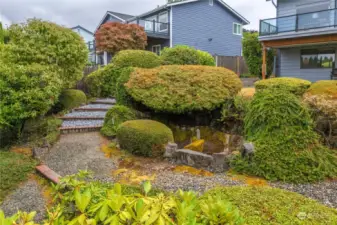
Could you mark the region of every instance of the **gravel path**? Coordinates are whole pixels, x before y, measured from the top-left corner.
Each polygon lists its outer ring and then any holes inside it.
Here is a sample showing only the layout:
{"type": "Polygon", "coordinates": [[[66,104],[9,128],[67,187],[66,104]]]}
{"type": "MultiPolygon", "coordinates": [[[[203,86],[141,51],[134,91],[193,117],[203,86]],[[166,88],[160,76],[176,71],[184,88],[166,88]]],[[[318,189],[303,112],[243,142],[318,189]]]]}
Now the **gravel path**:
{"type": "Polygon", "coordinates": [[[104,109],[108,109],[113,107],[113,105],[109,104],[89,104],[84,106],[78,107],[82,109],[91,108],[97,108],[104,109]]]}
{"type": "Polygon", "coordinates": [[[85,126],[102,126],[104,122],[104,120],[65,120],[67,121],[63,121],[62,126],[63,127],[68,127],[85,126]]]}
{"type": "Polygon", "coordinates": [[[89,111],[85,112],[78,111],[70,113],[69,113],[64,116],[65,117],[93,117],[104,118],[107,112],[97,111],[89,111]]]}
{"type": "Polygon", "coordinates": [[[31,179],[20,187],[14,192],[7,197],[0,207],[4,211],[6,215],[10,216],[18,212],[19,210],[27,212],[36,211],[37,213],[35,220],[40,223],[44,218],[46,212],[45,207],[46,203],[41,192],[41,188],[39,184],[35,180],[31,179]]]}
{"type": "Polygon", "coordinates": [[[47,156],[43,159],[44,163],[57,173],[62,176],[78,173],[79,170],[89,170],[94,172],[96,179],[104,181],[113,181],[111,174],[112,170],[116,169],[115,164],[112,159],[109,159],[105,157],[104,153],[100,151],[101,138],[98,132],[91,133],[77,133],[62,135],[59,142],[54,145],[47,156]]]}

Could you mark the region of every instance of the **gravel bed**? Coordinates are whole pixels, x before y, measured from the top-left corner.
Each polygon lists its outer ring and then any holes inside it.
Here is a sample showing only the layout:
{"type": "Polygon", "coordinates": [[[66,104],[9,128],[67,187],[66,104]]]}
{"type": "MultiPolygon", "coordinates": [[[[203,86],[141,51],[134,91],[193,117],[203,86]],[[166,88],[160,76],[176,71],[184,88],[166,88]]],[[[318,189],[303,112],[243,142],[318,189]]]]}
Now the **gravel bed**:
{"type": "Polygon", "coordinates": [[[98,118],[102,117],[104,118],[107,112],[101,111],[86,111],[84,112],[78,111],[74,112],[64,115],[66,116],[63,117],[100,117],[98,118]]]}
{"type": "Polygon", "coordinates": [[[84,106],[78,107],[83,109],[90,108],[97,108],[108,109],[112,107],[113,107],[113,105],[107,104],[89,104],[84,106]]]}
{"type": "Polygon", "coordinates": [[[210,189],[220,186],[233,186],[244,185],[241,181],[234,181],[230,178],[223,174],[216,174],[210,177],[198,176],[188,174],[184,174],[167,171],[163,173],[157,175],[153,185],[158,188],[168,191],[176,191],[180,189],[187,191],[191,190],[202,193],[210,189]]]}
{"type": "Polygon", "coordinates": [[[41,192],[41,189],[38,183],[34,180],[30,180],[24,184],[20,187],[16,189],[16,191],[9,195],[5,200],[0,206],[0,209],[4,211],[7,216],[13,215],[19,211],[29,212],[36,211],[37,213],[35,217],[35,221],[40,222],[44,219],[44,216],[46,212],[45,207],[46,203],[41,192]]]}
{"type": "Polygon", "coordinates": [[[63,121],[62,126],[63,127],[70,127],[87,126],[102,126],[104,122],[104,120],[66,120],[68,121],[63,121]]]}
{"type": "Polygon", "coordinates": [[[292,184],[276,183],[272,183],[271,186],[291,191],[292,192],[296,192],[303,195],[316,200],[329,207],[332,207],[337,209],[337,181],[330,181],[332,182],[326,181],[328,182],[323,182],[315,184],[292,184]]]}

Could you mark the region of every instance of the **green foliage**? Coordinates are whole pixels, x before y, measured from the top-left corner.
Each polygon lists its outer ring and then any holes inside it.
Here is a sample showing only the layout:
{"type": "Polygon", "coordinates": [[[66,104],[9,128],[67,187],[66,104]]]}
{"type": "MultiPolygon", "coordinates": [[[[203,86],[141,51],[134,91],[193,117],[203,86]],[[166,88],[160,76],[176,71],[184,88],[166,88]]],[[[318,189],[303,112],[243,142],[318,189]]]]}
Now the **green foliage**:
{"type": "Polygon", "coordinates": [[[72,89],[68,89],[62,91],[57,104],[57,105],[54,107],[58,109],[58,111],[66,110],[70,110],[77,107],[81,106],[82,104],[86,104],[87,100],[87,98],[84,92],[80,90],[72,89]]]}
{"type": "Polygon", "coordinates": [[[125,84],[129,81],[131,72],[135,70],[131,67],[127,67],[129,68],[124,68],[121,72],[119,78],[117,79],[116,86],[116,100],[119,105],[131,106],[133,105],[133,101],[131,96],[128,93],[126,89],[125,84]]]}
{"type": "Polygon", "coordinates": [[[307,93],[311,95],[315,95],[324,96],[325,98],[332,99],[337,99],[337,81],[335,80],[321,80],[323,81],[318,81],[312,84],[308,90],[307,89],[307,93]]]}
{"type": "Polygon", "coordinates": [[[124,50],[119,52],[114,56],[114,57],[112,61],[114,65],[118,68],[134,67],[145,68],[152,68],[157,67],[161,65],[161,61],[159,56],[158,56],[154,53],[149,51],[139,50],[124,50]]]}
{"type": "Polygon", "coordinates": [[[218,67],[185,65],[187,66],[168,65],[170,66],[163,66],[151,69],[144,69],[136,68],[131,72],[129,80],[125,85],[127,92],[132,96],[135,101],[139,102],[152,109],[157,111],[175,113],[183,113],[193,111],[212,110],[220,106],[226,99],[230,99],[240,91],[242,87],[242,83],[235,73],[227,69],[218,67]]]}
{"type": "Polygon", "coordinates": [[[101,133],[106,136],[111,137],[115,136],[119,125],[127,121],[137,119],[137,116],[135,111],[125,106],[121,105],[117,105],[113,107],[107,112],[107,113],[105,117],[103,126],[101,130],[101,133]]]}
{"type": "Polygon", "coordinates": [[[274,78],[263,80],[258,81],[255,83],[255,87],[258,91],[270,88],[275,89],[281,89],[285,90],[285,89],[294,94],[300,96],[302,96],[310,86],[311,82],[306,80],[295,78],[291,78],[284,77],[280,78],[274,78]]]}
{"type": "Polygon", "coordinates": [[[0,44],[3,44],[4,42],[5,35],[4,32],[1,21],[0,23],[0,44]]]}
{"type": "Polygon", "coordinates": [[[171,130],[165,125],[156,121],[148,120],[133,120],[122,123],[117,131],[117,138],[120,144],[121,148],[126,150],[136,155],[155,157],[163,155],[165,150],[165,145],[169,142],[173,142],[173,135],[171,130]]]}
{"type": "Polygon", "coordinates": [[[12,152],[4,151],[0,150],[0,172],[1,176],[0,189],[0,202],[2,202],[4,198],[8,195],[10,191],[14,190],[21,182],[26,180],[28,175],[33,172],[37,161],[32,160],[32,159],[25,155],[12,152]]]}
{"type": "Polygon", "coordinates": [[[10,40],[6,47],[4,52],[5,56],[4,58],[9,62],[22,65],[37,63],[50,66],[55,65],[54,70],[56,70],[58,77],[60,77],[65,87],[71,88],[76,82],[82,78],[83,69],[86,64],[88,56],[88,51],[86,46],[81,37],[70,29],[58,25],[53,23],[35,19],[30,19],[25,23],[12,25],[9,29],[9,36],[10,40]]]}
{"type": "Polygon", "coordinates": [[[172,48],[164,48],[161,53],[161,57],[164,65],[202,65],[215,66],[215,61],[212,55],[211,55],[207,52],[201,51],[189,46],[182,45],[178,45],[172,48]]]}
{"type": "MultiPolygon", "coordinates": [[[[256,32],[250,33],[252,32],[244,32],[243,37],[242,43],[243,49],[243,55],[248,66],[249,72],[250,74],[261,77],[262,73],[262,46],[258,39],[259,34],[256,32]]],[[[274,58],[274,54],[273,50],[268,50],[267,55],[267,77],[269,77],[273,71],[274,58]]]]}
{"type": "Polygon", "coordinates": [[[313,130],[313,122],[310,116],[309,111],[297,97],[286,90],[278,89],[267,89],[256,94],[245,117],[245,133],[248,141],[254,142],[256,149],[254,156],[245,158],[237,157],[232,163],[234,170],[252,175],[262,176],[269,180],[278,180],[297,183],[313,182],[322,180],[328,177],[333,177],[337,176],[337,155],[332,151],[321,146],[319,142],[318,136],[313,130]]]}
{"type": "Polygon", "coordinates": [[[108,64],[108,65],[92,73],[86,77],[85,82],[87,84],[89,91],[90,96],[95,97],[110,97],[115,96],[116,88],[116,84],[117,80],[120,75],[122,69],[117,68],[114,64],[108,64]]]}
{"type": "Polygon", "coordinates": [[[299,224],[303,225],[314,224],[337,224],[337,211],[322,205],[315,201],[296,193],[269,187],[226,187],[208,191],[201,199],[207,198],[210,196],[215,197],[216,201],[228,201],[232,203],[233,207],[237,207],[244,218],[245,224],[254,225],[267,225],[271,224],[286,225],[299,224]]]}
{"type": "Polygon", "coordinates": [[[0,127],[15,125],[29,118],[34,118],[43,115],[50,110],[57,100],[61,89],[61,82],[57,75],[51,71],[49,67],[43,66],[36,64],[21,66],[10,64],[6,64],[0,63],[0,106],[1,110],[0,115],[0,127]]]}

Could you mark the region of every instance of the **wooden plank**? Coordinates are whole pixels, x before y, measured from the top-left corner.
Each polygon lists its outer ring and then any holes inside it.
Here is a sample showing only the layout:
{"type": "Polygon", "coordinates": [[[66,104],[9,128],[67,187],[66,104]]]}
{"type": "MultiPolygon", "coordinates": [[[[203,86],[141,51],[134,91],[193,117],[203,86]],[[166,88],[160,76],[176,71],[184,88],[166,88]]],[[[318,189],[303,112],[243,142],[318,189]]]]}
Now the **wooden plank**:
{"type": "Polygon", "coordinates": [[[45,177],[51,181],[56,184],[60,182],[59,181],[61,177],[61,176],[49,168],[48,166],[44,165],[40,165],[36,167],[36,170],[39,172],[45,177]]]}
{"type": "Polygon", "coordinates": [[[263,50],[262,48],[263,53],[262,58],[262,79],[266,79],[266,72],[267,64],[266,60],[267,50],[265,45],[263,45],[263,50]]]}

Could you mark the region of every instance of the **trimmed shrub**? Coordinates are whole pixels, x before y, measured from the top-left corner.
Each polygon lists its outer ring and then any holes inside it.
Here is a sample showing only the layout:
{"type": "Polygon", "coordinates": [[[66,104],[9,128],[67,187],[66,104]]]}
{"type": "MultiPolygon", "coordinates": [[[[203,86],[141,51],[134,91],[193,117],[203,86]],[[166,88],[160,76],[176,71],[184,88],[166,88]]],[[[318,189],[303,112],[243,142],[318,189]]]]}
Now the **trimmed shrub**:
{"type": "Polygon", "coordinates": [[[159,56],[154,53],[149,51],[139,50],[125,50],[118,52],[114,57],[112,61],[114,65],[118,68],[132,67],[147,68],[152,68],[157,67],[161,65],[161,60],[159,56]]]}
{"type": "Polygon", "coordinates": [[[116,84],[117,80],[120,75],[121,71],[122,70],[118,68],[113,64],[108,64],[108,65],[92,73],[86,77],[85,82],[88,88],[89,95],[92,97],[111,97],[115,96],[116,92],[116,84]]]}
{"type": "Polygon", "coordinates": [[[67,89],[69,90],[64,90],[61,94],[59,98],[59,101],[56,107],[58,109],[61,111],[64,110],[70,110],[77,107],[81,106],[81,105],[86,103],[87,101],[86,95],[82,91],[73,89],[67,89]]]}
{"type": "Polygon", "coordinates": [[[215,66],[215,60],[213,56],[207,52],[199,50],[197,50],[198,58],[198,64],[200,65],[215,66]]]}
{"type": "Polygon", "coordinates": [[[258,81],[254,84],[258,92],[259,91],[269,88],[274,88],[272,89],[279,88],[286,89],[292,93],[296,95],[302,96],[307,90],[310,86],[311,82],[306,80],[295,78],[281,77],[283,78],[274,78],[263,80],[258,81]]]}
{"type": "Polygon", "coordinates": [[[317,81],[317,82],[312,84],[310,88],[307,90],[307,94],[314,95],[318,95],[323,96],[329,99],[333,99],[337,100],[337,81],[335,80],[323,80],[321,81],[317,81]]]}
{"type": "Polygon", "coordinates": [[[134,120],[122,123],[117,131],[117,138],[120,144],[121,148],[126,150],[136,155],[155,157],[162,156],[165,151],[165,145],[169,142],[173,142],[173,134],[171,130],[165,125],[156,121],[148,120],[134,120]]]}
{"type": "Polygon", "coordinates": [[[126,89],[125,84],[129,81],[131,72],[134,70],[132,67],[127,67],[129,68],[124,68],[121,72],[119,78],[117,79],[116,86],[116,100],[119,105],[131,106],[133,105],[133,101],[131,96],[128,93],[126,89]]]}
{"type": "Polygon", "coordinates": [[[313,123],[308,110],[299,98],[285,90],[279,89],[268,89],[257,93],[251,103],[244,120],[245,126],[245,133],[248,141],[254,142],[256,149],[254,156],[242,158],[239,156],[231,163],[235,171],[242,172],[252,175],[262,176],[269,180],[278,180],[297,183],[313,182],[323,180],[328,177],[333,177],[337,176],[337,155],[332,151],[322,146],[319,142],[318,136],[313,130],[313,123]]]}
{"type": "Polygon", "coordinates": [[[220,106],[226,99],[230,99],[240,91],[242,87],[242,83],[235,73],[227,69],[218,67],[200,66],[187,65],[185,66],[172,65],[168,66],[163,66],[152,69],[142,69],[138,68],[131,70],[130,79],[125,85],[127,92],[131,95],[133,99],[156,111],[175,113],[183,113],[193,111],[212,110],[220,106]]]}
{"type": "Polygon", "coordinates": [[[198,65],[199,63],[199,57],[198,53],[196,49],[188,46],[182,45],[178,45],[172,48],[164,48],[161,52],[161,57],[164,65],[198,65]]]}
{"type": "Polygon", "coordinates": [[[104,124],[101,130],[101,133],[106,136],[111,137],[115,136],[119,125],[126,121],[138,119],[135,111],[125,106],[121,105],[117,105],[108,110],[104,120],[104,124]]]}

